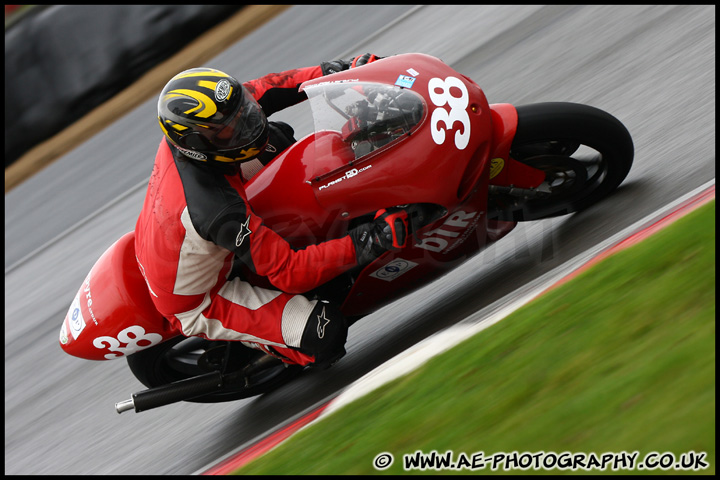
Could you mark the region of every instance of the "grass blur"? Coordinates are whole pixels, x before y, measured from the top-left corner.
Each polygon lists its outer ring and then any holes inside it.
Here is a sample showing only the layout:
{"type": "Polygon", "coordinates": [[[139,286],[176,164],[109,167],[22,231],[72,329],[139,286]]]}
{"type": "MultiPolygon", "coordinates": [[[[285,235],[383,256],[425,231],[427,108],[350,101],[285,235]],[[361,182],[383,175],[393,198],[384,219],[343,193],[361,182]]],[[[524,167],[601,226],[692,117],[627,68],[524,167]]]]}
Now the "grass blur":
{"type": "MultiPolygon", "coordinates": [[[[713,201],[639,244],[612,256],[566,284],[535,301],[409,375],[395,381],[291,437],[286,443],[239,470],[239,474],[321,475],[326,474],[403,474],[403,454],[454,451],[454,460],[461,454],[509,452],[596,452],[639,452],[638,462],[651,452],[672,452],[678,460],[683,452],[705,452],[709,468],[695,473],[715,474],[715,205],[713,201]],[[388,470],[375,471],[372,460],[382,451],[394,455],[394,462],[388,470]]],[[[411,471],[406,473],[547,474],[545,470],[492,471],[489,467],[482,470],[411,471]]],[[[623,475],[637,473],[664,474],[694,473],[680,470],[608,470],[587,472],[623,475]]],[[[584,471],[552,470],[553,474],[576,474],[584,471]]]]}

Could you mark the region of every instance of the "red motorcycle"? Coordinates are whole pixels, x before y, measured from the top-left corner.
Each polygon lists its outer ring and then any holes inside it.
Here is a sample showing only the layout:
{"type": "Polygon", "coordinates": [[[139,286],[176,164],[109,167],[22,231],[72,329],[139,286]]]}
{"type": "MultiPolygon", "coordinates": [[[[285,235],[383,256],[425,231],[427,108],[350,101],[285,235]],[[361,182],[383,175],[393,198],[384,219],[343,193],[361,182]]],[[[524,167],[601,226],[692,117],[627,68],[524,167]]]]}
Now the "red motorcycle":
{"type": "MultiPolygon", "coordinates": [[[[327,239],[338,238],[382,208],[401,207],[406,211],[410,235],[402,249],[385,253],[372,263],[349,272],[306,294],[335,302],[352,323],[441,276],[492,243],[506,236],[518,223],[568,214],[592,205],[610,193],[625,179],[633,163],[633,139],[620,121],[605,112],[589,106],[569,103],[542,103],[516,107],[509,104],[489,104],[482,90],[475,82],[434,57],[422,54],[402,54],[304,83],[315,123],[315,131],[285,150],[248,182],[245,190],[255,212],[294,247],[300,248],[327,239]]],[[[206,403],[229,401],[262,394],[297,377],[303,370],[237,342],[214,341],[184,336],[155,310],[134,255],[134,232],[129,232],[108,248],[93,267],[80,288],[61,327],[60,344],[66,353],[89,360],[107,360],[126,357],[132,373],[148,388],[115,405],[118,413],[132,409],[138,412],[179,401],[206,403]]],[[[240,271],[234,273],[262,286],[262,280],[240,271]]]]}

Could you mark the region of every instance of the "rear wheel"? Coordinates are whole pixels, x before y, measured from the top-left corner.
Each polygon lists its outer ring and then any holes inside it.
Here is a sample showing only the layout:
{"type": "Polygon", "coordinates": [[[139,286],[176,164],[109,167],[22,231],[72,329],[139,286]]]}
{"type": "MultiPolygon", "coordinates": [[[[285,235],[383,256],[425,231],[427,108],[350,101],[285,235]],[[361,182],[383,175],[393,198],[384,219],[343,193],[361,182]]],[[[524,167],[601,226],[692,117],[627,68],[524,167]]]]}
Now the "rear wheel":
{"type": "Polygon", "coordinates": [[[511,157],[530,166],[543,170],[546,174],[546,180],[533,192],[504,188],[491,187],[489,218],[508,221],[530,221],[567,214],[581,210],[595,204],[619,186],[626,177],[632,165],[634,154],[632,138],[624,125],[612,115],[591,106],[569,103],[541,103],[517,107],[518,117],[518,128],[510,153],[511,157]]]}
{"type": "Polygon", "coordinates": [[[215,371],[220,371],[225,374],[247,369],[248,373],[246,381],[228,385],[218,392],[195,398],[187,401],[198,403],[213,403],[237,400],[262,394],[288,382],[298,376],[304,367],[297,365],[288,365],[260,351],[249,348],[238,342],[211,341],[196,337],[179,336],[160,344],[133,354],[127,357],[128,364],[135,377],[148,388],[152,388],[215,371]]]}

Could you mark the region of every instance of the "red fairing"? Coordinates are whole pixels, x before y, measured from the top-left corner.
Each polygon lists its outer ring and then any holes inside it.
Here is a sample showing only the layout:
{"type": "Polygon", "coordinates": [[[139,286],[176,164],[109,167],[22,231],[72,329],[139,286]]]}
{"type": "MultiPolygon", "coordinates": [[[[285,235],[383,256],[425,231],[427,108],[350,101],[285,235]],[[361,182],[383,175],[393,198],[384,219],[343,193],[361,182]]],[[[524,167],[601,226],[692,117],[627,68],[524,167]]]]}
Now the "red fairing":
{"type": "Polygon", "coordinates": [[[493,149],[490,162],[490,184],[494,185],[509,186],[524,188],[534,188],[540,185],[545,179],[545,172],[529,166],[515,160],[510,155],[510,149],[516,133],[518,124],[517,108],[510,104],[494,104],[490,105],[493,123],[493,149]]]}
{"type": "MultiPolygon", "coordinates": [[[[322,188],[348,174],[346,166],[327,172],[312,170],[317,177],[310,179],[317,190],[318,200],[330,210],[348,211],[351,217],[388,206],[412,203],[431,203],[450,208],[466,197],[480,176],[491,143],[491,119],[488,102],[481,88],[471,80],[459,74],[437,58],[422,54],[408,54],[401,57],[389,57],[359,68],[341,72],[332,76],[334,82],[352,82],[362,69],[362,82],[376,82],[380,84],[398,84],[404,77],[413,82],[406,90],[422,97],[425,104],[425,115],[411,135],[388,150],[380,150],[354,163],[352,167],[362,172],[352,180],[333,184],[331,188],[322,188]],[[360,180],[373,188],[356,188],[360,180]]],[[[327,76],[303,84],[304,91],[327,80],[327,76]]]]}
{"type": "MultiPolygon", "coordinates": [[[[318,129],[279,156],[245,186],[251,204],[267,225],[287,239],[293,246],[302,247],[319,240],[344,236],[352,219],[389,206],[413,203],[438,205],[446,210],[445,216],[415,233],[415,243],[399,252],[388,252],[366,267],[357,279],[342,308],[345,315],[362,315],[374,310],[403,292],[408,292],[456,266],[487,244],[509,233],[516,224],[509,222],[488,222],[486,215],[490,159],[493,155],[504,156],[503,165],[510,163],[509,150],[517,124],[516,112],[511,105],[500,105],[494,113],[479,86],[437,59],[423,54],[411,54],[383,59],[362,67],[362,81],[393,85],[406,84],[405,90],[420,98],[423,106],[423,116],[407,137],[358,159],[347,141],[355,125],[349,124],[340,131],[318,129]]],[[[331,84],[353,85],[359,72],[352,69],[302,84],[304,90],[331,84]]]]}
{"type": "Polygon", "coordinates": [[[310,135],[280,155],[246,185],[246,193],[251,204],[264,221],[284,237],[336,238],[344,234],[347,223],[352,219],[389,206],[413,203],[426,203],[440,205],[450,210],[468,197],[476,187],[487,161],[492,141],[492,130],[490,108],[483,92],[473,81],[457,73],[437,58],[422,54],[407,54],[400,57],[389,57],[364,66],[305,82],[303,90],[327,83],[353,83],[362,70],[362,81],[393,85],[400,81],[400,76],[415,74],[412,86],[406,90],[421,97],[425,105],[424,116],[410,136],[386,149],[381,149],[356,161],[349,142],[344,141],[341,133],[331,131],[310,135]]]}
{"type": "Polygon", "coordinates": [[[177,331],[157,312],[149,296],[147,287],[137,265],[134,252],[134,232],[126,234],[106,251],[95,264],[84,281],[70,307],[61,327],[59,342],[65,352],[76,357],[92,360],[107,360],[124,357],[178,335],[177,331]]]}
{"type": "Polygon", "coordinates": [[[341,217],[339,209],[332,210],[319,203],[310,180],[318,168],[332,169],[347,165],[353,157],[344,150],[344,145],[331,131],[326,135],[309,136],[302,139],[275,159],[245,185],[245,191],[254,211],[262,218],[263,222],[286,239],[292,246],[301,248],[313,243],[346,235],[349,216],[341,217]],[[342,149],[338,149],[339,156],[323,158],[321,162],[315,162],[315,152],[318,148],[316,143],[339,143],[342,149]]]}

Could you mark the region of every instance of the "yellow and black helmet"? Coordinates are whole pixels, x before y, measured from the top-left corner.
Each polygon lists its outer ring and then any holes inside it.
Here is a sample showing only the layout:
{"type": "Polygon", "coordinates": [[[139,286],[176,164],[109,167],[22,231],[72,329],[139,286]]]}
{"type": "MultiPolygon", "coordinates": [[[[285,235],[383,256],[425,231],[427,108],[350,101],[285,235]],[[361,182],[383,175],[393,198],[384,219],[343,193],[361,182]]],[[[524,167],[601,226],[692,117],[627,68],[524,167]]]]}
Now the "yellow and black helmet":
{"type": "Polygon", "coordinates": [[[268,137],[268,124],[266,116],[256,101],[236,79],[221,71],[209,68],[194,68],[180,73],[171,79],[162,90],[158,102],[158,119],[165,136],[184,154],[193,160],[227,163],[241,162],[253,159],[266,148],[268,137]]]}

